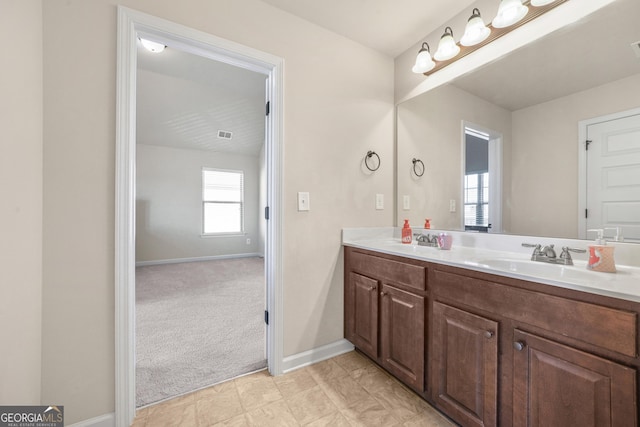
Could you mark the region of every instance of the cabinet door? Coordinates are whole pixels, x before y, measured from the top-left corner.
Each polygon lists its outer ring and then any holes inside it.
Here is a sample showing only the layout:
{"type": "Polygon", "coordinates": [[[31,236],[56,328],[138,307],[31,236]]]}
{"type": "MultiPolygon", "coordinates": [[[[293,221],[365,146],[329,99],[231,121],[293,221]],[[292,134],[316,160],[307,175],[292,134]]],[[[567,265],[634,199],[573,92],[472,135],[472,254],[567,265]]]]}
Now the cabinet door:
{"type": "Polygon", "coordinates": [[[378,283],[376,280],[351,272],[349,278],[345,295],[345,337],[359,349],[374,359],[377,359],[378,353],[378,283]]]}
{"type": "Polygon", "coordinates": [[[559,426],[604,427],[637,426],[636,387],[636,370],[614,362],[516,329],[514,335],[514,405],[513,414],[515,426],[541,426],[548,427],[559,426]]]}
{"type": "Polygon", "coordinates": [[[432,390],[435,403],[454,420],[465,426],[497,426],[498,339],[498,322],[434,301],[433,309],[432,382],[432,390]]]}
{"type": "Polygon", "coordinates": [[[424,355],[425,343],[425,319],[424,298],[383,284],[381,292],[381,316],[380,320],[381,334],[380,350],[381,354],[381,364],[389,371],[406,384],[420,392],[424,391],[424,373],[425,359],[424,355]]]}

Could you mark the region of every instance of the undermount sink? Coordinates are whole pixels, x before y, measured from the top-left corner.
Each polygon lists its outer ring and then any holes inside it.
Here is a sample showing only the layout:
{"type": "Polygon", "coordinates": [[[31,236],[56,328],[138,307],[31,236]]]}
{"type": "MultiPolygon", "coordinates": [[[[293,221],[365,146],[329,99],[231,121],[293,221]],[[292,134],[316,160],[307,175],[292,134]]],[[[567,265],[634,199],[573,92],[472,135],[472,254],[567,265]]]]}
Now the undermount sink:
{"type": "Polygon", "coordinates": [[[611,274],[600,273],[589,271],[576,266],[569,266],[554,264],[548,264],[529,260],[515,259],[498,259],[489,259],[477,261],[478,266],[496,270],[505,271],[531,276],[537,276],[551,279],[568,280],[592,281],[609,280],[613,278],[611,274]]]}

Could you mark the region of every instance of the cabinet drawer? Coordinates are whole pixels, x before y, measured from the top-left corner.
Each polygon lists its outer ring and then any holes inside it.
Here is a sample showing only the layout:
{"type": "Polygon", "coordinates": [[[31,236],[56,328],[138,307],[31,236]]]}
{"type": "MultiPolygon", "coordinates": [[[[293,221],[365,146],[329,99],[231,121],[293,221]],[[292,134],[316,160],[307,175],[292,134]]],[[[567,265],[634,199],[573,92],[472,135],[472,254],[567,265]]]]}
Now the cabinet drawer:
{"type": "Polygon", "coordinates": [[[405,286],[422,291],[426,290],[426,271],[424,267],[414,265],[353,251],[350,256],[351,269],[368,276],[373,277],[386,282],[405,286]]]}
{"type": "Polygon", "coordinates": [[[578,301],[481,280],[443,271],[436,271],[434,272],[435,282],[434,292],[468,306],[491,312],[581,341],[628,356],[635,357],[637,353],[637,314],[594,304],[578,301]]]}

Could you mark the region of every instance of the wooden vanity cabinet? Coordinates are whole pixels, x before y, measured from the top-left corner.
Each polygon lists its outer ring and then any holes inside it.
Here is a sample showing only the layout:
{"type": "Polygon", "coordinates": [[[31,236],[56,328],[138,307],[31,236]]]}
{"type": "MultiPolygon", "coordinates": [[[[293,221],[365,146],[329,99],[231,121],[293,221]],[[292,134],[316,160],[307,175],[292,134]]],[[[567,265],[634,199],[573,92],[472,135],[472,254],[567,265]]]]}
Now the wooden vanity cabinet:
{"type": "Polygon", "coordinates": [[[345,252],[345,337],[357,348],[407,385],[422,394],[425,386],[425,329],[426,315],[425,308],[426,274],[425,267],[409,262],[404,262],[398,257],[386,256],[346,247],[345,252]]]}
{"type": "Polygon", "coordinates": [[[462,426],[530,426],[534,427],[594,426],[638,426],[637,389],[638,304],[507,278],[445,266],[433,266],[429,280],[433,302],[430,374],[433,403],[462,426]]]}
{"type": "Polygon", "coordinates": [[[519,426],[622,426],[637,426],[636,389],[636,370],[626,366],[520,330],[514,330],[513,393],[514,397],[513,414],[514,425],[519,426]]]}
{"type": "Polygon", "coordinates": [[[424,391],[425,341],[425,297],[404,291],[387,284],[383,284],[380,294],[381,305],[380,316],[380,351],[379,355],[381,365],[400,380],[420,392],[424,391]]]}
{"type": "Polygon", "coordinates": [[[455,420],[466,426],[495,426],[497,422],[498,386],[498,322],[438,302],[434,302],[433,307],[432,355],[431,362],[431,389],[433,398],[437,406],[455,420]]]}
{"type": "Polygon", "coordinates": [[[612,298],[460,268],[410,259],[345,246],[345,337],[364,353],[456,422],[462,426],[541,427],[589,426],[638,427],[638,374],[640,359],[638,355],[640,303],[612,298]]]}

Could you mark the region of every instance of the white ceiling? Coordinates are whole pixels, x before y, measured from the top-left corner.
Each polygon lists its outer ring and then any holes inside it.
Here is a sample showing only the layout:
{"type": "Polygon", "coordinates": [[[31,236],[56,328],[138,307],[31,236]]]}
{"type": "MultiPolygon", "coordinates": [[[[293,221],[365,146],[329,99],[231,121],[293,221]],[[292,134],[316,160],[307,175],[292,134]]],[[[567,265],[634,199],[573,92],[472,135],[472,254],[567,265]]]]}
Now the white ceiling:
{"type": "Polygon", "coordinates": [[[640,16],[640,0],[619,0],[577,23],[555,32],[510,54],[503,58],[457,79],[452,84],[492,103],[513,111],[571,94],[640,73],[640,61],[631,48],[630,43],[640,41],[640,26],[637,21],[640,16]]]}
{"type": "Polygon", "coordinates": [[[190,149],[207,150],[257,156],[264,142],[265,128],[265,75],[240,68],[168,47],[162,53],[150,53],[138,43],[137,112],[137,143],[190,149]],[[233,136],[231,140],[217,138],[219,130],[232,132],[233,136]]]}
{"type": "Polygon", "coordinates": [[[475,0],[309,0],[261,0],[281,9],[383,53],[394,58],[416,43],[424,36],[431,33],[465,8],[472,4],[475,0]]]}

